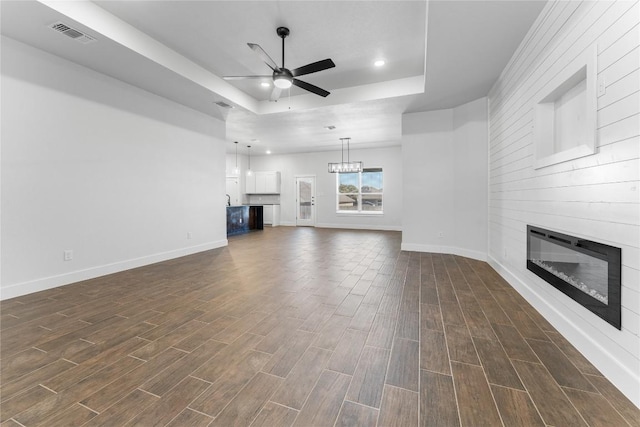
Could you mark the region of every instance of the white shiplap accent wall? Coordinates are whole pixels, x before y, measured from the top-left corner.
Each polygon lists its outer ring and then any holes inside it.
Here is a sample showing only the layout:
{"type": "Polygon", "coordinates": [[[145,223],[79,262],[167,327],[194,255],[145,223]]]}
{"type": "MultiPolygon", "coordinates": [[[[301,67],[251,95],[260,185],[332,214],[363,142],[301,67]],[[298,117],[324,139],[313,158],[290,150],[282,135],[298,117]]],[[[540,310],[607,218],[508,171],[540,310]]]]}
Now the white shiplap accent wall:
{"type": "Polygon", "coordinates": [[[599,1],[595,2],[561,1],[547,4],[489,94],[489,258],[491,263],[588,358],[633,401],[640,406],[640,199],[639,193],[640,123],[640,10],[638,1],[599,1]],[[535,225],[622,248],[622,330],[618,331],[534,275],[526,269],[526,224],[535,225]],[[595,44],[597,48],[598,81],[604,83],[607,92],[597,99],[597,154],[535,170],[533,139],[534,100],[544,86],[576,58],[595,44]]]}

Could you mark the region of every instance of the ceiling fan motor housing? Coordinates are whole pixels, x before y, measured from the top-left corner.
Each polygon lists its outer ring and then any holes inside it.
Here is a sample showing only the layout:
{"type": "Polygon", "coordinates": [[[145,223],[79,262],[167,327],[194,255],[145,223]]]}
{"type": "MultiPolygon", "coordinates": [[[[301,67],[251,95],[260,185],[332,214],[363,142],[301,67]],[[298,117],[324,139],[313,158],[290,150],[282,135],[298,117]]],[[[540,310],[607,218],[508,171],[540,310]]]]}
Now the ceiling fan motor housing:
{"type": "Polygon", "coordinates": [[[287,27],[278,27],[277,29],[277,33],[279,37],[283,38],[283,39],[289,35],[290,31],[287,27]]]}

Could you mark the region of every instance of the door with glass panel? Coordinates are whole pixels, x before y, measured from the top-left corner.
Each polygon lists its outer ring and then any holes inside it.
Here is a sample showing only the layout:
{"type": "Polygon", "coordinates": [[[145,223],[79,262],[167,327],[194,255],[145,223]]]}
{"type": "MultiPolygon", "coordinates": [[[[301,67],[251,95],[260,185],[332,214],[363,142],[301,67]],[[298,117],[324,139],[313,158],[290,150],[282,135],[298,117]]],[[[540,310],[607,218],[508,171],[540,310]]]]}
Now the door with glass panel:
{"type": "Polygon", "coordinates": [[[300,176],[296,178],[296,226],[315,226],[315,220],[316,216],[315,209],[315,177],[311,176],[300,176]]]}

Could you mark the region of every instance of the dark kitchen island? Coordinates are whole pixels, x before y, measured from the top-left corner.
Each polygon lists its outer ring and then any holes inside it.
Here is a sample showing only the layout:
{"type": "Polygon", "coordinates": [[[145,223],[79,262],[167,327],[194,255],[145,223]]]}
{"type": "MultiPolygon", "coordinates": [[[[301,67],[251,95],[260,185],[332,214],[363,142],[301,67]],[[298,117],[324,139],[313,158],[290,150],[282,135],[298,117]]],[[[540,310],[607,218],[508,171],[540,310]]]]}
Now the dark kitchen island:
{"type": "Polygon", "coordinates": [[[256,230],[263,230],[263,206],[256,206],[242,205],[240,206],[227,206],[227,236],[230,236],[245,233],[256,230]]]}

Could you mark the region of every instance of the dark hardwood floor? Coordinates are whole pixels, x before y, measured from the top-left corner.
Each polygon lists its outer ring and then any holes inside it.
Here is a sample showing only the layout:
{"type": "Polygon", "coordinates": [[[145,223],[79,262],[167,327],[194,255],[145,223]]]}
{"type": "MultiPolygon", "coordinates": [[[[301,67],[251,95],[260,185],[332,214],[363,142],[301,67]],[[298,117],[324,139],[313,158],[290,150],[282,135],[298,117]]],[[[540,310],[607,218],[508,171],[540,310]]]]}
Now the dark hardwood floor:
{"type": "Polygon", "coordinates": [[[400,233],[280,227],[231,238],[227,247],[9,300],[1,303],[1,426],[419,426],[640,426],[640,412],[486,263],[455,256],[400,251],[400,233]]]}

